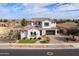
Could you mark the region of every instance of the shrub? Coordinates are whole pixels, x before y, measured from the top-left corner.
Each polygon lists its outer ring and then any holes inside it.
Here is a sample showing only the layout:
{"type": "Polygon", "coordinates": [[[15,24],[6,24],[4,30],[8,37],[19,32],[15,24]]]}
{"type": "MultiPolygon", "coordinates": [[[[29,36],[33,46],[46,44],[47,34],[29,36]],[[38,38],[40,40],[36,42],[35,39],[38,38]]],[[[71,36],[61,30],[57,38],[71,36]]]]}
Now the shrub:
{"type": "Polygon", "coordinates": [[[38,40],[42,39],[40,38],[42,37],[38,37],[38,40]]]}
{"type": "Polygon", "coordinates": [[[40,41],[40,43],[48,43],[49,41],[47,38],[46,40],[40,41]]]}
{"type": "Polygon", "coordinates": [[[36,37],[33,38],[36,39],[36,37]]]}
{"type": "Polygon", "coordinates": [[[27,38],[25,37],[22,39],[25,40],[27,38]]]}
{"type": "Polygon", "coordinates": [[[31,37],[30,40],[32,39],[31,37]]]}

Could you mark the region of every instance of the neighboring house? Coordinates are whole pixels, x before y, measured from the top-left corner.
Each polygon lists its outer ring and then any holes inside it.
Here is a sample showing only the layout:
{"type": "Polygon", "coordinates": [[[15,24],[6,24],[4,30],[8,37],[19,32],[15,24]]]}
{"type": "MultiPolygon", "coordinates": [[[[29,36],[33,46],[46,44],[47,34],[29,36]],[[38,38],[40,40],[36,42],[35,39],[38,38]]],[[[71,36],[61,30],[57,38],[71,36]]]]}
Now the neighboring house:
{"type": "Polygon", "coordinates": [[[20,32],[21,38],[21,39],[26,38],[32,38],[36,37],[36,38],[40,37],[44,35],[56,35],[57,33],[56,23],[54,21],[53,24],[49,18],[33,18],[31,21],[30,19],[31,25],[26,26],[21,29],[21,34],[20,32]]]}

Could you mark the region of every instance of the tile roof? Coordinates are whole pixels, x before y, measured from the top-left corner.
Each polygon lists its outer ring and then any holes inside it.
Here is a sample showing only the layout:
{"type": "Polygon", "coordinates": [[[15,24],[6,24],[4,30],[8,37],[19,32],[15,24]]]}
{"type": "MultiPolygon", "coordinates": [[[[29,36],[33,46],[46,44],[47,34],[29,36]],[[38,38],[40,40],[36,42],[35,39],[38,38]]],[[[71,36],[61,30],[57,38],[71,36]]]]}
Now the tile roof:
{"type": "Polygon", "coordinates": [[[57,29],[57,27],[48,28],[44,28],[36,27],[29,25],[27,26],[26,26],[20,29],[23,30],[28,30],[32,29],[43,30],[48,30],[57,29]]]}
{"type": "Polygon", "coordinates": [[[29,21],[34,22],[41,22],[47,20],[51,20],[48,18],[33,18],[29,21]]]}

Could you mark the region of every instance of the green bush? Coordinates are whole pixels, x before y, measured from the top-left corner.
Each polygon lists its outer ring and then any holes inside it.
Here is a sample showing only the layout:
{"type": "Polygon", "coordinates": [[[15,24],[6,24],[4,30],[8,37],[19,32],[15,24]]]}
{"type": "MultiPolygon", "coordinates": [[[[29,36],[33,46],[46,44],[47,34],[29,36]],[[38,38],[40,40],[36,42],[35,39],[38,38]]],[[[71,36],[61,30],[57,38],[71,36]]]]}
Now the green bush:
{"type": "Polygon", "coordinates": [[[40,43],[48,43],[50,41],[46,39],[47,40],[40,41],[40,43]]]}

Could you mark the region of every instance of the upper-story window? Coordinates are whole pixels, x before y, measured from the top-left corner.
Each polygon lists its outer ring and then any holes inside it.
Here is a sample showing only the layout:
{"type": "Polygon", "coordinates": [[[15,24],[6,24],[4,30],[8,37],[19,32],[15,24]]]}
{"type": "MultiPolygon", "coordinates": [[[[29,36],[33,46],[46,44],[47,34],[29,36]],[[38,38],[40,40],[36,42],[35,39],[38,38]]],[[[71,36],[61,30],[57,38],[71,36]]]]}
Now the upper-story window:
{"type": "Polygon", "coordinates": [[[44,26],[49,26],[49,24],[50,23],[46,22],[45,21],[44,26]]]}
{"type": "Polygon", "coordinates": [[[38,22],[38,25],[41,25],[41,22],[38,22]]]}

